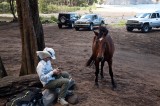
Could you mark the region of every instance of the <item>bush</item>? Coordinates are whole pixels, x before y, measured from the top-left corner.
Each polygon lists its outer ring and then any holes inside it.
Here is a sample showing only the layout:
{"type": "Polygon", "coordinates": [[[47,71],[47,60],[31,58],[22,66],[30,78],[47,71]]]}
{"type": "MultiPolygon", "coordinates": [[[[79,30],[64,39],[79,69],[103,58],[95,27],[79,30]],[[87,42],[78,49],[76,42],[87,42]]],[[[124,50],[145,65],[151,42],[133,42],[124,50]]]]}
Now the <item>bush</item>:
{"type": "Polygon", "coordinates": [[[61,6],[51,4],[47,5],[46,3],[40,3],[39,6],[39,11],[42,13],[52,13],[65,12],[73,12],[81,9],[80,8],[80,7],[75,6],[73,7],[63,5],[61,6]]]}
{"type": "Polygon", "coordinates": [[[47,11],[45,12],[50,13],[56,13],[58,10],[58,6],[50,4],[50,5],[47,6],[47,11]]]}
{"type": "Polygon", "coordinates": [[[9,3],[5,2],[1,2],[3,3],[0,3],[0,13],[10,13],[10,7],[9,3]]]}
{"type": "Polygon", "coordinates": [[[127,20],[120,20],[116,23],[110,25],[113,27],[125,27],[126,21],[127,20]]]}
{"type": "Polygon", "coordinates": [[[49,17],[40,16],[40,20],[42,24],[53,23],[57,23],[58,19],[57,18],[53,16],[49,17]]]}
{"type": "Polygon", "coordinates": [[[55,16],[51,16],[51,20],[54,22],[57,22],[58,20],[55,16]]]}
{"type": "Polygon", "coordinates": [[[38,1],[39,5],[38,3],[39,9],[39,10],[41,13],[45,13],[46,10],[47,12],[47,7],[46,9],[47,4],[44,0],[40,0],[38,1]]]}

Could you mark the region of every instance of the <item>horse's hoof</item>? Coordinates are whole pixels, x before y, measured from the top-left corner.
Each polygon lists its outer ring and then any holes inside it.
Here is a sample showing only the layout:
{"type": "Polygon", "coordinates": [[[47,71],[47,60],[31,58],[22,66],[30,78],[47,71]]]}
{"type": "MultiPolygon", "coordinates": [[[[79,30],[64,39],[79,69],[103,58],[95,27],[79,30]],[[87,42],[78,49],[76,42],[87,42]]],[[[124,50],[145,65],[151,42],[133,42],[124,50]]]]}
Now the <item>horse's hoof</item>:
{"type": "Polygon", "coordinates": [[[115,84],[112,86],[112,90],[114,91],[117,87],[115,84]]]}
{"type": "Polygon", "coordinates": [[[99,88],[99,84],[97,83],[95,83],[95,85],[98,89],[99,88]]]}

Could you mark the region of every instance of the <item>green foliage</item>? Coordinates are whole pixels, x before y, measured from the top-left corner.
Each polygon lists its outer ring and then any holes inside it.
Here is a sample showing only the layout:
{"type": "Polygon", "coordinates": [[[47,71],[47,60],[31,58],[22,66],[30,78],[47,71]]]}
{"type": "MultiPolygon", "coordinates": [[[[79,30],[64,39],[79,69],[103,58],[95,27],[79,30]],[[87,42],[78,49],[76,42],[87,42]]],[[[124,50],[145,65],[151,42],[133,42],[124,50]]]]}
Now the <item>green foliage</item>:
{"type": "Polygon", "coordinates": [[[41,4],[43,5],[39,5],[39,9],[41,13],[52,13],[65,12],[73,12],[81,9],[79,8],[81,7],[75,7],[77,6],[72,7],[63,5],[64,6],[60,6],[51,4],[45,6],[45,4],[41,4]]]}
{"type": "Polygon", "coordinates": [[[40,22],[41,20],[42,24],[53,23],[57,23],[58,19],[54,16],[48,17],[40,16],[40,22]]]}
{"type": "Polygon", "coordinates": [[[45,12],[50,13],[55,13],[59,10],[58,6],[50,4],[50,5],[47,6],[47,11],[45,12]]]}
{"type": "Polygon", "coordinates": [[[87,0],[78,0],[77,4],[79,5],[77,6],[83,7],[87,7],[88,5],[87,0]]]}
{"type": "Polygon", "coordinates": [[[126,21],[127,20],[120,20],[119,22],[112,24],[110,24],[111,26],[116,27],[125,27],[126,21]]]}
{"type": "Polygon", "coordinates": [[[0,3],[0,13],[10,13],[10,7],[9,3],[5,2],[1,2],[3,3],[0,3]]]}
{"type": "Polygon", "coordinates": [[[65,6],[58,6],[58,12],[73,12],[81,9],[79,8],[81,7],[73,6],[75,7],[65,6]]]}
{"type": "Polygon", "coordinates": [[[0,3],[5,2],[9,2],[9,0],[0,0],[0,3]]]}
{"type": "Polygon", "coordinates": [[[98,1],[96,0],[39,0],[39,9],[40,13],[51,13],[66,12],[73,12],[81,9],[82,8],[86,8],[90,5],[91,5],[96,2],[98,1]]]}
{"type": "Polygon", "coordinates": [[[81,7],[81,10],[89,10],[96,9],[96,6],[95,5],[91,5],[93,6],[81,7]]]}
{"type": "Polygon", "coordinates": [[[39,4],[38,4],[40,12],[45,13],[46,10],[47,12],[47,7],[46,9],[47,3],[43,0],[39,0],[39,4]]]}
{"type": "Polygon", "coordinates": [[[50,19],[55,22],[59,21],[58,20],[55,16],[51,16],[51,18],[50,19]]]}

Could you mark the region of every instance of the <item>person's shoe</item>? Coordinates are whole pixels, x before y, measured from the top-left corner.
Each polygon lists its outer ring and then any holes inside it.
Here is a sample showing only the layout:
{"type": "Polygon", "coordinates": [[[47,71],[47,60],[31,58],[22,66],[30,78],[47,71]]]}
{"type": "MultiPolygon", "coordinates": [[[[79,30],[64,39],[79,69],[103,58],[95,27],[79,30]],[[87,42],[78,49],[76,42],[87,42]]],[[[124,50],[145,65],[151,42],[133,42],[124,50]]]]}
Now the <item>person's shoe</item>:
{"type": "Polygon", "coordinates": [[[69,105],[67,101],[66,102],[64,98],[59,98],[58,101],[62,106],[68,106],[69,105]]]}
{"type": "Polygon", "coordinates": [[[67,94],[65,95],[69,96],[72,96],[74,94],[72,90],[67,90],[67,94]]]}

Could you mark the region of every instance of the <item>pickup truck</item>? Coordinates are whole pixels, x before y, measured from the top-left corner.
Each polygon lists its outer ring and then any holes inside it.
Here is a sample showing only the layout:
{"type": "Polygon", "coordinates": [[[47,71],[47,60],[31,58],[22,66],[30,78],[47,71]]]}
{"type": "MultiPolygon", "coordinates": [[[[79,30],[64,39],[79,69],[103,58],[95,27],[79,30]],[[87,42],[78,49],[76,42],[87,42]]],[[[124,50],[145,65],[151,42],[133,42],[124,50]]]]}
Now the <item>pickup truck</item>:
{"type": "Polygon", "coordinates": [[[134,30],[132,29],[136,29],[140,30],[145,33],[151,31],[153,27],[154,28],[159,28],[160,26],[160,11],[155,11],[153,12],[141,13],[137,14],[134,18],[128,19],[126,25],[126,30],[130,32],[134,30]]]}

